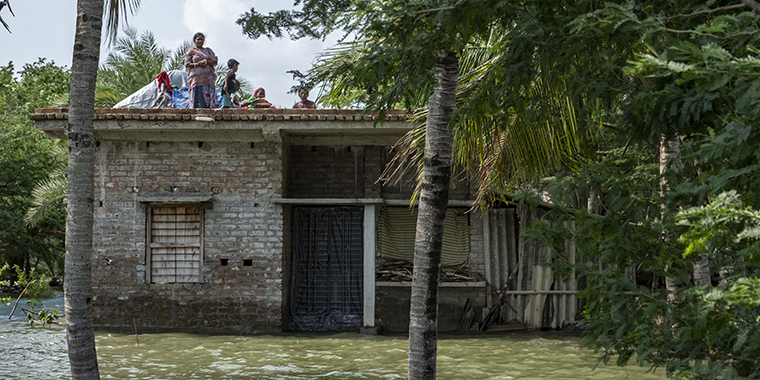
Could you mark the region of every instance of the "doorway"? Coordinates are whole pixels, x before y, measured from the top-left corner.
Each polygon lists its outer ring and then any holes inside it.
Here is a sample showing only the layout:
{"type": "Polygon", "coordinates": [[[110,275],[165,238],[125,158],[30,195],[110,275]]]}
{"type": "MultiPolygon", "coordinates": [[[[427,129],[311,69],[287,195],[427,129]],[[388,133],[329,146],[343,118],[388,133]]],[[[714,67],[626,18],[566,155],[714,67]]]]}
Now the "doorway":
{"type": "Polygon", "coordinates": [[[355,206],[315,207],[300,206],[293,208],[293,260],[290,329],[297,331],[353,331],[362,326],[363,310],[363,208],[355,206]]]}

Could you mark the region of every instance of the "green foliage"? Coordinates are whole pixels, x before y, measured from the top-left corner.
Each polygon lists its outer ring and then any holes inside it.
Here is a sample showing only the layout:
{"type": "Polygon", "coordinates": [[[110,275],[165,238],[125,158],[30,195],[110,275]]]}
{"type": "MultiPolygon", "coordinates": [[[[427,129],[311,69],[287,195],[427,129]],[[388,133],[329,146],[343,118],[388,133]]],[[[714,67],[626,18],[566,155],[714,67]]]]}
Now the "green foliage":
{"type": "MultiPolygon", "coordinates": [[[[664,369],[668,376],[683,378],[760,378],[757,292],[760,245],[756,215],[760,209],[760,77],[760,15],[743,2],[685,0],[612,1],[417,1],[335,1],[303,1],[302,11],[282,11],[266,16],[251,11],[237,21],[249,36],[281,37],[284,28],[294,37],[321,37],[334,30],[346,30],[346,43],[301,78],[304,88],[327,83],[327,95],[335,105],[361,104],[371,109],[423,107],[433,88],[431,69],[441,49],[458,53],[461,64],[457,110],[451,119],[457,128],[457,151],[464,152],[458,164],[482,168],[480,190],[501,195],[504,191],[526,187],[557,168],[565,169],[544,180],[538,191],[547,190],[556,206],[548,218],[525,232],[527,237],[553,248],[551,260],[557,274],[575,272],[587,286],[583,293],[587,346],[599,353],[602,363],[612,359],[622,366],[633,360],[664,369]],[[712,282],[709,288],[695,285],[691,274],[707,261],[712,282]],[[578,262],[573,266],[564,253],[564,238],[576,238],[578,262]],[[678,150],[661,157],[660,143],[678,141],[678,150]],[[666,277],[678,287],[672,294],[665,288],[666,277]],[[598,205],[588,205],[589,197],[598,193],[598,205]],[[520,149],[532,145],[539,147],[533,151],[520,149]]],[[[420,130],[409,135],[409,157],[419,157],[420,130]]],[[[514,198],[533,202],[532,190],[514,198]]]]}
{"type": "Polygon", "coordinates": [[[685,256],[702,252],[710,252],[718,250],[730,250],[742,255],[752,264],[760,265],[760,257],[754,249],[752,243],[760,238],[760,212],[744,206],[738,193],[734,190],[719,194],[708,204],[683,210],[676,216],[676,220],[682,225],[689,226],[688,230],[679,237],[679,241],[686,244],[685,256]]]}
{"type": "MultiPolygon", "coordinates": [[[[0,266],[0,286],[7,287],[10,285],[10,280],[2,280],[3,274],[9,269],[9,265],[7,264],[2,265],[4,266],[0,266]]],[[[10,301],[12,297],[0,297],[0,303],[6,303],[10,301]]]]}
{"type": "Polygon", "coordinates": [[[98,71],[96,94],[96,107],[110,107],[154,80],[157,74],[166,69],[163,64],[171,58],[171,51],[156,45],[155,37],[151,32],[147,31],[139,35],[135,29],[125,28],[123,31],[125,36],[117,38],[113,49],[106,58],[104,63],[98,71]]]}
{"type": "Polygon", "coordinates": [[[63,250],[64,211],[40,221],[33,227],[26,226],[23,221],[24,215],[30,204],[29,199],[35,184],[47,176],[52,167],[52,161],[49,155],[53,142],[32,126],[28,116],[36,108],[47,107],[68,90],[69,74],[67,70],[41,59],[37,63],[24,65],[21,71],[14,73],[12,64],[0,68],[0,120],[0,165],[5,169],[0,172],[0,264],[18,265],[27,271],[38,266],[52,276],[61,277],[63,270],[62,264],[63,250]]]}
{"type": "MultiPolygon", "coordinates": [[[[13,267],[17,279],[13,284],[23,290],[19,296],[19,301],[22,296],[27,296],[27,304],[30,309],[22,308],[26,316],[29,323],[33,326],[35,322],[39,321],[43,327],[55,323],[60,315],[59,311],[53,308],[44,308],[36,309],[41,303],[40,298],[49,289],[49,281],[44,274],[39,275],[34,268],[28,272],[25,271],[17,265],[13,267]]],[[[4,274],[9,268],[7,264],[0,268],[0,279],[4,274]]],[[[2,303],[9,302],[11,297],[1,299],[2,303]]]]}
{"type": "Polygon", "coordinates": [[[60,218],[65,218],[65,201],[68,191],[67,174],[68,150],[66,142],[62,140],[57,140],[53,145],[50,152],[53,162],[51,170],[48,174],[47,178],[37,183],[32,191],[31,207],[27,211],[24,217],[24,222],[30,227],[36,227],[42,225],[46,220],[60,218]]]}
{"type": "Polygon", "coordinates": [[[508,4],[500,1],[476,2],[449,1],[421,2],[393,1],[310,0],[302,2],[302,10],[280,11],[266,15],[259,14],[253,9],[243,15],[237,22],[249,37],[283,37],[283,31],[289,31],[291,38],[321,38],[332,32],[341,31],[346,44],[341,47],[347,53],[338,60],[329,59],[329,65],[308,73],[297,87],[313,88],[319,83],[336,83],[330,94],[341,104],[361,104],[370,109],[384,109],[401,106],[408,109],[422,106],[433,91],[433,72],[441,50],[460,51],[470,40],[472,36],[487,32],[492,19],[508,4]]]}
{"type": "MultiPolygon", "coordinates": [[[[611,71],[624,74],[628,84],[612,81],[599,83],[601,68],[576,67],[576,75],[591,79],[582,87],[614,88],[608,85],[618,83],[618,106],[616,110],[599,108],[593,114],[613,130],[626,133],[617,138],[597,140],[600,160],[575,171],[560,173],[542,184],[557,206],[548,219],[525,232],[528,238],[553,246],[552,263],[560,271],[574,270],[588,286],[582,293],[588,347],[598,352],[603,363],[613,360],[621,366],[633,360],[664,370],[669,377],[698,379],[709,378],[760,378],[760,335],[759,270],[758,212],[760,208],[759,135],[758,48],[760,16],[749,9],[714,1],[626,2],[604,3],[569,23],[573,36],[593,39],[600,38],[626,43],[600,47],[611,50],[611,57],[626,56],[626,61],[597,62],[611,71]],[[576,237],[579,265],[568,266],[560,242],[567,236],[576,237]],[[706,262],[712,281],[710,288],[696,286],[691,273],[706,262]],[[660,157],[660,142],[678,140],[680,149],[666,157],[660,157]],[[600,189],[599,207],[590,214],[586,199],[594,187],[600,189]],[[669,294],[664,279],[671,278],[678,290],[669,294]],[[569,219],[575,220],[575,229],[570,231],[565,226],[569,219]],[[660,175],[660,159],[666,160],[660,175]]],[[[517,198],[528,200],[530,193],[517,198]]]]}
{"type": "Polygon", "coordinates": [[[61,94],[68,91],[70,72],[63,67],[58,67],[52,62],[48,62],[42,57],[36,62],[31,64],[25,64],[18,73],[14,73],[14,66],[11,62],[6,66],[0,66],[0,123],[21,122],[28,120],[28,115],[34,112],[34,108],[47,107],[61,94]]]}

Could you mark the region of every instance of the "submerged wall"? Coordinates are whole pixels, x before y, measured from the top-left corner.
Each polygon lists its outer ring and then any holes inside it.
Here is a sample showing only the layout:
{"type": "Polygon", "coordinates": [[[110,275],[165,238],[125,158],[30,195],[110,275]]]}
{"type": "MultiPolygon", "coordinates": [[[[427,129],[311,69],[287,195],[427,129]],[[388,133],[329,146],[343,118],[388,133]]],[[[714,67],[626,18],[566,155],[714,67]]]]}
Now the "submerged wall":
{"type": "MultiPolygon", "coordinates": [[[[378,211],[385,206],[407,206],[412,187],[407,184],[389,185],[377,181],[391,156],[390,147],[413,126],[402,112],[390,112],[383,121],[357,110],[123,110],[97,109],[95,124],[96,151],[94,204],[93,313],[95,327],[128,331],[173,331],[244,334],[287,330],[290,315],[293,251],[292,211],[295,207],[352,205],[364,207],[364,326],[382,326],[387,332],[408,330],[410,283],[374,283],[378,211]],[[151,279],[152,230],[147,216],[154,207],[198,204],[202,208],[200,280],[194,283],[154,283],[151,279]]],[[[531,327],[560,327],[577,316],[576,282],[557,278],[542,267],[546,252],[521,241],[517,233],[535,216],[511,209],[469,213],[470,245],[469,270],[477,281],[441,285],[439,296],[439,330],[456,331],[467,299],[475,311],[474,321],[481,320],[484,308],[493,307],[499,291],[504,290],[508,301],[501,305],[496,323],[522,322],[531,327]]],[[[50,137],[65,138],[67,109],[40,109],[30,118],[50,137]]],[[[463,182],[452,189],[450,207],[471,207],[471,185],[463,182]]]]}
{"type": "Polygon", "coordinates": [[[96,152],[96,165],[93,285],[93,316],[96,327],[125,328],[136,323],[141,329],[244,332],[278,331],[281,325],[282,265],[282,209],[271,200],[281,189],[281,157],[279,144],[223,141],[192,142],[174,141],[123,141],[101,140],[96,152]],[[150,205],[200,203],[204,208],[202,284],[150,284],[146,260],[146,212],[150,205]]]}
{"type": "MultiPolygon", "coordinates": [[[[180,331],[216,333],[280,332],[287,320],[290,275],[288,254],[282,247],[293,248],[284,239],[283,195],[285,184],[290,182],[293,196],[299,198],[379,198],[379,186],[363,172],[365,155],[371,167],[379,163],[381,147],[390,145],[411,128],[404,114],[391,112],[383,122],[360,111],[304,110],[97,110],[95,124],[96,139],[93,278],[93,316],[95,327],[128,331],[180,331]],[[202,245],[201,280],[196,283],[153,283],[148,253],[150,245],[148,215],[150,209],[161,205],[180,206],[189,204],[202,205],[201,236],[202,245]],[[321,153],[319,162],[308,161],[310,166],[301,170],[296,164],[309,159],[313,147],[321,153]],[[295,151],[290,161],[294,177],[287,179],[287,152],[295,151]],[[330,167],[321,172],[311,170],[317,165],[330,167]],[[331,156],[326,151],[349,153],[331,156]],[[353,162],[345,158],[363,157],[353,162]],[[326,186],[309,186],[318,183],[326,186]]],[[[63,138],[67,120],[67,109],[44,109],[31,116],[38,127],[54,138],[63,138]]],[[[370,176],[379,176],[380,168],[369,167],[370,176]]]]}

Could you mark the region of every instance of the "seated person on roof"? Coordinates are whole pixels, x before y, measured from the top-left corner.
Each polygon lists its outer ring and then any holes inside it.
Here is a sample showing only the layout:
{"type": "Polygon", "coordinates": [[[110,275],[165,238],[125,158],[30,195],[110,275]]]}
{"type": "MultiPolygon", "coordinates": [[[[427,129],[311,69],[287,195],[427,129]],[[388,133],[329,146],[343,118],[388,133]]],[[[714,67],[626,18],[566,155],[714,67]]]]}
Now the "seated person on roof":
{"type": "Polygon", "coordinates": [[[298,94],[300,99],[301,99],[299,102],[295,103],[293,107],[294,109],[298,109],[302,108],[311,109],[316,108],[316,104],[312,101],[308,99],[309,94],[309,90],[301,89],[298,94]]]}
{"type": "Polygon", "coordinates": [[[254,95],[250,98],[246,100],[241,103],[241,107],[246,108],[276,108],[269,102],[265,99],[265,90],[260,87],[254,91],[254,95]]]}

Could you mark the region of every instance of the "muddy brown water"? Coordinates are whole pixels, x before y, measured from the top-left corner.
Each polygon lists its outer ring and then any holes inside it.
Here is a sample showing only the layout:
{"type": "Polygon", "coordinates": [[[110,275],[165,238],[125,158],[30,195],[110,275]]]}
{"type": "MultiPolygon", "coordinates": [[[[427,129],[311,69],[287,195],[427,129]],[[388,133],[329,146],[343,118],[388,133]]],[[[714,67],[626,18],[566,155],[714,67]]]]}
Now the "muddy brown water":
{"type": "MultiPolygon", "coordinates": [[[[130,335],[96,332],[96,341],[100,372],[103,379],[284,379],[406,379],[408,339],[406,335],[365,336],[354,332],[329,335],[285,333],[249,336],[212,336],[176,333],[130,335]]],[[[601,366],[593,370],[596,360],[593,353],[580,348],[580,337],[557,332],[537,332],[533,333],[504,333],[481,335],[440,335],[437,366],[438,379],[564,379],[665,379],[662,369],[653,374],[635,364],[625,367],[601,366]]],[[[17,316],[9,322],[6,314],[0,318],[0,379],[70,379],[64,327],[59,325],[48,328],[31,327],[17,316]]]]}

